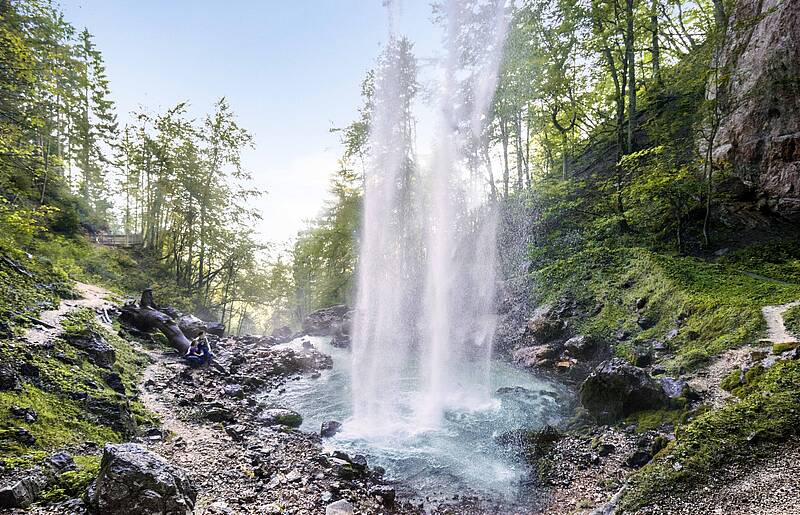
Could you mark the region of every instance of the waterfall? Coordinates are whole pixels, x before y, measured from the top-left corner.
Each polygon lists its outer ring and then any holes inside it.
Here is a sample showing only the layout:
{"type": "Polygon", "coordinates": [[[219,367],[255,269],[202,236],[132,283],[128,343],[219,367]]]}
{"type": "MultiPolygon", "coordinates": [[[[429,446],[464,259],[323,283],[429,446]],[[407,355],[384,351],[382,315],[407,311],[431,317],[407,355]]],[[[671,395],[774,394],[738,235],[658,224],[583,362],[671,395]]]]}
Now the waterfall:
{"type": "Polygon", "coordinates": [[[444,28],[443,57],[436,61],[436,85],[433,89],[434,129],[431,137],[429,162],[422,164],[416,153],[414,108],[417,89],[417,66],[409,40],[394,33],[394,21],[390,25],[389,41],[376,69],[369,143],[370,155],[366,176],[353,339],[353,424],[377,433],[401,429],[413,431],[437,427],[448,408],[476,408],[489,401],[489,367],[495,323],[493,308],[496,276],[495,215],[487,200],[479,156],[486,136],[485,119],[494,94],[507,22],[505,0],[448,0],[435,10],[444,28]]]}

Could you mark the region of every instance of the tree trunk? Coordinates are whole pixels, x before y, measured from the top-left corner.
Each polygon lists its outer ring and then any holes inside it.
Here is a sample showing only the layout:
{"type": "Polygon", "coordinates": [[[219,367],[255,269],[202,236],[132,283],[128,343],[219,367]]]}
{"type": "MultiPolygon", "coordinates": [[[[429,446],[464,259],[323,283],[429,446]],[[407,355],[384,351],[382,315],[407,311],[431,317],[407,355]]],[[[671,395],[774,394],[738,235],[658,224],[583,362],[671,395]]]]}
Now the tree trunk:
{"type": "Polygon", "coordinates": [[[636,91],[635,52],[634,15],[633,11],[634,7],[634,0],[626,0],[626,26],[625,47],[628,77],[628,121],[627,150],[629,153],[634,151],[634,139],[636,127],[636,91]]]}
{"type": "Polygon", "coordinates": [[[152,290],[147,289],[142,292],[142,297],[139,305],[133,302],[125,304],[122,308],[121,321],[141,331],[150,332],[158,330],[167,338],[169,345],[182,354],[187,352],[191,343],[178,326],[177,322],[168,315],[158,309],[153,300],[152,290]]]}
{"type": "Polygon", "coordinates": [[[658,7],[659,5],[658,0],[652,0],[651,17],[652,46],[651,50],[652,54],[652,64],[653,78],[657,85],[661,85],[660,60],[659,24],[658,15],[659,10],[658,7]]]}
{"type": "Polygon", "coordinates": [[[509,184],[510,176],[509,172],[508,151],[509,142],[508,139],[508,133],[505,119],[501,117],[500,122],[501,139],[503,152],[503,162],[504,166],[503,177],[503,186],[504,198],[509,198],[509,184]]]}

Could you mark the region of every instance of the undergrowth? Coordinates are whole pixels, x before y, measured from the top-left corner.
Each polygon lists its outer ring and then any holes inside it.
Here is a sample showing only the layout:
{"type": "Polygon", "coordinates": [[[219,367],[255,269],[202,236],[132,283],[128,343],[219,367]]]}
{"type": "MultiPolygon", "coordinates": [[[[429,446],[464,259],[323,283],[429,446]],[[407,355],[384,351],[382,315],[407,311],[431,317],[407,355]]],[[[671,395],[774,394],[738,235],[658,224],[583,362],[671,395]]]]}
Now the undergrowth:
{"type": "Polygon", "coordinates": [[[646,504],[674,494],[676,487],[688,489],[698,485],[717,470],[722,470],[727,462],[746,459],[750,460],[769,450],[771,446],[798,435],[800,428],[800,369],[800,362],[789,360],[779,363],[760,374],[755,375],[736,392],[742,400],[701,415],[676,430],[676,440],[659,453],[654,461],[639,471],[630,481],[630,488],[623,497],[621,510],[633,511],[646,504]]]}
{"type": "Polygon", "coordinates": [[[798,257],[784,257],[765,264],[755,258],[759,253],[753,250],[739,257],[735,255],[715,262],[695,258],[660,254],[641,248],[597,248],[579,252],[570,257],[560,260],[536,272],[534,280],[540,302],[553,302],[565,296],[576,300],[582,311],[571,321],[577,332],[612,343],[616,354],[630,358],[637,347],[658,340],[666,343],[673,357],[664,364],[673,372],[688,371],[697,368],[722,351],[757,341],[765,327],[760,308],[766,305],[785,303],[800,298],[800,283],[792,283],[798,266],[798,257]],[[748,268],[771,274],[770,280],[743,273],[748,268]],[[644,307],[636,309],[637,299],[644,299],[644,307]]]}

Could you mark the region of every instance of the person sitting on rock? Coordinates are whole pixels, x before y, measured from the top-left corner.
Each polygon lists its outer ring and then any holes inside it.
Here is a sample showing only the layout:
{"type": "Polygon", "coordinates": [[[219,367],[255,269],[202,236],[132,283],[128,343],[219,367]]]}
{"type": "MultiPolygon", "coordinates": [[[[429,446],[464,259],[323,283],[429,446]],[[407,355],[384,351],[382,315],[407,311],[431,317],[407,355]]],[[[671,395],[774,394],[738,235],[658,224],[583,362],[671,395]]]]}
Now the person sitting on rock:
{"type": "Polygon", "coordinates": [[[184,357],[191,367],[197,367],[202,366],[210,362],[214,356],[210,349],[210,345],[204,330],[200,332],[196,338],[192,340],[190,347],[184,357]]]}

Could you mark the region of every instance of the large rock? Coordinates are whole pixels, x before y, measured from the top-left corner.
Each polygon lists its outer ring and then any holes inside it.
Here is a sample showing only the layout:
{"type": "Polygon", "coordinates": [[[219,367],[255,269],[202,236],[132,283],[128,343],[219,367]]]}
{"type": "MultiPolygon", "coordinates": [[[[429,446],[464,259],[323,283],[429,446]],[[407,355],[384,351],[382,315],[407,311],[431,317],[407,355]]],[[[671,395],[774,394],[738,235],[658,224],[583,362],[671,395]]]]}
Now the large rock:
{"type": "Polygon", "coordinates": [[[98,478],[89,491],[88,496],[93,513],[107,515],[190,515],[193,511],[197,493],[185,470],[170,464],[162,458],[139,445],[127,443],[118,445],[109,444],[105,447],[98,478]]]}
{"type": "Polygon", "coordinates": [[[295,411],[283,408],[270,408],[262,411],[258,417],[260,421],[268,425],[282,425],[295,428],[300,426],[302,423],[302,416],[295,411]]]}
{"type": "Polygon", "coordinates": [[[188,314],[179,317],[177,322],[180,329],[187,338],[192,339],[196,337],[201,331],[218,336],[223,336],[225,328],[224,323],[204,321],[193,315],[188,314]]]}
{"type": "Polygon", "coordinates": [[[40,465],[27,470],[14,481],[0,488],[0,509],[23,508],[32,504],[47,487],[62,473],[70,470],[74,470],[75,464],[72,456],[65,452],[60,452],[47,458],[40,465]]]}
{"type": "Polygon", "coordinates": [[[582,404],[599,423],[610,423],[636,411],[651,409],[657,409],[666,405],[669,401],[660,384],[642,369],[632,365],[620,358],[614,358],[599,364],[582,384],[580,388],[580,399],[582,404]]]}
{"type": "Polygon", "coordinates": [[[343,334],[348,331],[345,327],[350,309],[345,305],[338,305],[332,307],[321,309],[310,314],[303,320],[302,327],[303,333],[314,336],[326,336],[338,333],[343,334]]]}
{"type": "Polygon", "coordinates": [[[527,334],[533,338],[536,342],[546,343],[560,336],[564,330],[564,323],[559,317],[553,306],[545,305],[540,307],[535,310],[533,316],[527,321],[527,334]]]}
{"type": "Polygon", "coordinates": [[[111,368],[116,359],[115,350],[102,336],[96,333],[91,333],[83,335],[69,338],[68,342],[73,346],[83,351],[88,355],[90,360],[98,366],[105,368],[111,368]]]}
{"type": "Polygon", "coordinates": [[[0,363],[0,391],[11,390],[15,390],[20,388],[19,376],[15,370],[10,364],[0,363]]]}
{"type": "Polygon", "coordinates": [[[514,351],[512,357],[515,363],[527,368],[542,368],[554,366],[555,359],[559,357],[559,349],[551,345],[539,345],[535,346],[523,347],[514,351]]]}
{"type": "Polygon", "coordinates": [[[736,2],[731,14],[724,46],[718,60],[730,71],[730,78],[718,94],[726,113],[714,142],[713,153],[714,164],[719,167],[729,166],[737,183],[724,186],[732,194],[744,197],[756,194],[763,205],[776,214],[791,220],[800,221],[800,109],[800,95],[798,91],[798,71],[800,67],[800,2],[792,0],[742,0],[736,2]]]}

